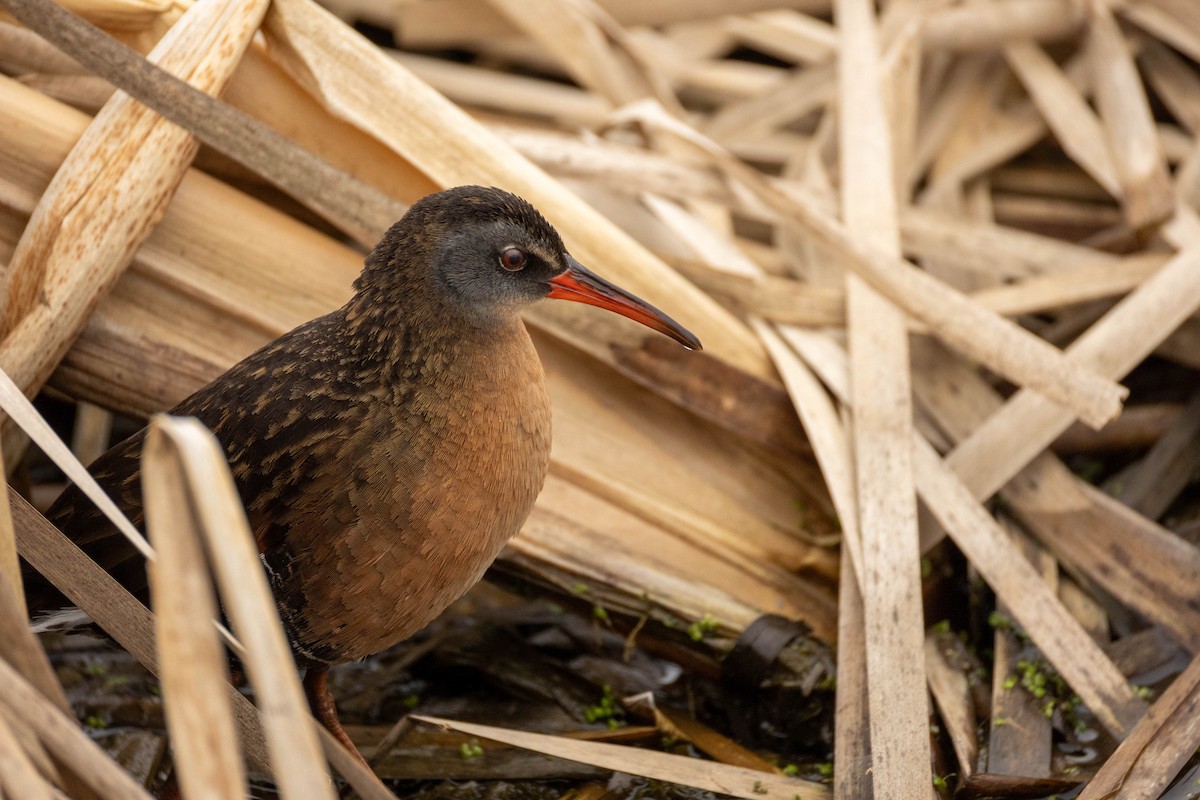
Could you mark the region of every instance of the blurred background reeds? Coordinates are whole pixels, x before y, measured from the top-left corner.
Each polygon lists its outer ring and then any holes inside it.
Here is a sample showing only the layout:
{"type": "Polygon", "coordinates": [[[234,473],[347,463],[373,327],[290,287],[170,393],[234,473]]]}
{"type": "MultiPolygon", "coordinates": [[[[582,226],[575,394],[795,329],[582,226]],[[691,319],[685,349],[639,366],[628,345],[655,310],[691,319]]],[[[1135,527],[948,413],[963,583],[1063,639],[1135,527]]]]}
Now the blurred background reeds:
{"type": "Polygon", "coordinates": [[[1186,797],[1199,771],[1200,644],[1200,8],[1190,0],[474,0],[68,0],[0,0],[0,439],[9,487],[0,508],[0,797],[133,798],[156,790],[171,763],[184,798],[244,796],[293,797],[334,796],[326,762],[363,797],[929,797],[1186,797]],[[153,616],[39,516],[90,460],[272,338],[345,302],[366,251],[416,198],[458,184],[500,185],[537,205],[581,262],[675,316],[706,344],[689,354],[624,320],[567,304],[539,305],[526,319],[545,366],[555,414],[551,470],[535,511],[481,586],[414,640],[332,675],[342,717],[382,784],[310,721],[225,469],[206,434],[185,421],[155,417],[145,460],[153,616]],[[29,632],[17,552],[105,632],[29,632]],[[228,687],[226,647],[247,665],[246,687],[228,687]],[[211,624],[224,607],[234,630],[211,624]]]}

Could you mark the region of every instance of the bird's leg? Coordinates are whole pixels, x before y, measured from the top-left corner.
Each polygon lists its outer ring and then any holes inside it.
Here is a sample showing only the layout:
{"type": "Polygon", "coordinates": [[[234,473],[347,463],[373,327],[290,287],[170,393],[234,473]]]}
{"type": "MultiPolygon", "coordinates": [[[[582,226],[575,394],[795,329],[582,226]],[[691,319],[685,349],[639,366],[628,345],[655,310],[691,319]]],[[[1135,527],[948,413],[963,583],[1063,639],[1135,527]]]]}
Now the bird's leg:
{"type": "Polygon", "coordinates": [[[369,766],[367,762],[343,728],[338,717],[334,700],[328,689],[328,667],[311,667],[306,670],[303,683],[307,700],[314,715],[331,734],[354,756],[365,766],[369,766]]]}
{"type": "Polygon", "coordinates": [[[155,800],[182,800],[182,795],[178,780],[177,772],[173,764],[165,779],[154,795],[155,800]]]}

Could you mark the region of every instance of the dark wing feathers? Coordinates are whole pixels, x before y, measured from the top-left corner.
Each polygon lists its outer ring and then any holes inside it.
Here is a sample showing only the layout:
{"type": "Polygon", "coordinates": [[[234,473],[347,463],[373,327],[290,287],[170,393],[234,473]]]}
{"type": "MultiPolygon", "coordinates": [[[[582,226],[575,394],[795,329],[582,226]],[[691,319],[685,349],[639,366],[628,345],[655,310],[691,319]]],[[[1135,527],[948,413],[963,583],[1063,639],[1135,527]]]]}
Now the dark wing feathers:
{"type": "MultiPolygon", "coordinates": [[[[364,365],[360,360],[353,368],[340,366],[353,363],[341,349],[345,340],[337,335],[339,311],[299,327],[264,347],[180,403],[168,413],[196,417],[212,430],[223,446],[255,533],[265,532],[264,517],[289,502],[308,477],[308,448],[314,436],[328,430],[318,419],[327,416],[344,420],[360,412],[353,401],[363,393],[364,365]]],[[[48,519],[141,600],[146,601],[147,579],[142,559],[135,549],[76,486],[69,486],[47,512],[48,519]]],[[[88,468],[99,484],[140,529],[144,526],[139,473],[145,428],[106,452],[88,468]]],[[[30,610],[36,612],[69,605],[59,592],[29,568],[25,575],[30,610]]]]}

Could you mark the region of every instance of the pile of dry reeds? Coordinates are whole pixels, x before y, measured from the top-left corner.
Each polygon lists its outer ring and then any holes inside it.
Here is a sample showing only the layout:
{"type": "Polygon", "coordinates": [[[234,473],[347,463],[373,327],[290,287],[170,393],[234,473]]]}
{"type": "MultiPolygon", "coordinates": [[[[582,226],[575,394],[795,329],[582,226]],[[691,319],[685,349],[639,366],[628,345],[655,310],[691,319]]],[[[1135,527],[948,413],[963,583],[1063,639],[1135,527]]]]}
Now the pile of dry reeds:
{"type": "MultiPolygon", "coordinates": [[[[416,197],[459,183],[495,184],[526,197],[556,225],[576,258],[680,319],[705,342],[704,354],[685,354],[615,317],[548,305],[527,318],[547,369],[556,418],[552,471],[533,517],[503,559],[507,571],[626,619],[677,627],[705,618],[706,646],[720,653],[765,612],[802,620],[839,650],[833,789],[783,776],[615,746],[458,724],[458,729],[564,757],[744,797],[928,798],[931,778],[930,693],[953,756],[956,788],[974,794],[1037,796],[1087,780],[1082,797],[1159,797],[1199,746],[1200,661],[1194,661],[1150,704],[1128,681],[1200,648],[1200,551],[1160,523],[1200,464],[1200,402],[1126,406],[1122,379],[1151,358],[1185,367],[1176,395],[1200,397],[1200,217],[1200,6],[1186,0],[864,0],[340,0],[336,12],[394,36],[399,49],[381,49],[310,0],[72,0],[65,4],[104,32],[42,0],[0,0],[0,221],[0,398],[6,466],[16,466],[30,438],[79,481],[78,462],[24,400],[46,387],[79,400],[81,420],[97,419],[91,404],[141,417],[168,407],[269,339],[344,302],[366,249],[416,197]],[[941,626],[926,627],[921,569],[953,548],[997,597],[991,686],[979,691],[941,626]],[[1101,764],[1064,770],[1051,748],[1066,711],[1012,685],[1030,652],[1066,682],[1111,744],[1101,764]],[[1105,492],[1075,476],[1050,446],[1062,449],[1118,446],[1137,454],[1105,492]]],[[[184,796],[245,792],[236,740],[255,769],[271,764],[283,797],[332,796],[319,748],[364,797],[390,796],[375,779],[309,725],[253,552],[207,546],[209,531],[238,529],[241,511],[210,440],[186,423],[158,420],[146,456],[150,543],[156,547],[154,620],[11,491],[0,524],[0,796],[144,796],[76,727],[44,654],[23,624],[15,549],[162,679],[184,796]],[[210,568],[236,631],[264,717],[227,687],[208,585],[210,568]]]]}

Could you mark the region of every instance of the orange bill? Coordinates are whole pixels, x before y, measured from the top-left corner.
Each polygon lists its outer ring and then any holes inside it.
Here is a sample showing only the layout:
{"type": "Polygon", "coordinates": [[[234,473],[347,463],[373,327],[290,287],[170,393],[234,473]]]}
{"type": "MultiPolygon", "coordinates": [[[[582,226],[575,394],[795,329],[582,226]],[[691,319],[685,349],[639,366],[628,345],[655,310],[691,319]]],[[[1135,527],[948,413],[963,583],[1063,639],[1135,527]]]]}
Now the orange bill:
{"type": "Polygon", "coordinates": [[[691,350],[702,350],[702,345],[696,336],[658,309],[590,271],[568,254],[564,254],[569,268],[550,280],[551,289],[547,297],[573,301],[600,307],[625,316],[666,335],[691,350]]]}

